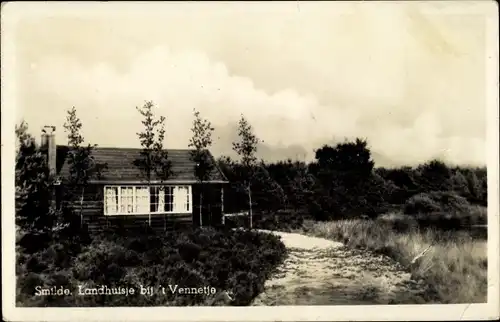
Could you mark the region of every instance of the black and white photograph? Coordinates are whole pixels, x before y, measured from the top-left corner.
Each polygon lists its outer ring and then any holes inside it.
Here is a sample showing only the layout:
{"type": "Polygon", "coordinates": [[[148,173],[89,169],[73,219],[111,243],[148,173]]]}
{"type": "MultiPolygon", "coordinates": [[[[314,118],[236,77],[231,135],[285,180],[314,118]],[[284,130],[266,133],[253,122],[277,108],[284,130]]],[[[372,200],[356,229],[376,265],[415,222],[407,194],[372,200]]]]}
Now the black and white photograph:
{"type": "Polygon", "coordinates": [[[491,1],[445,1],[121,2],[43,2],[2,3],[2,296],[5,321],[69,320],[180,321],[444,320],[494,319],[499,317],[498,3],[491,1]]]}

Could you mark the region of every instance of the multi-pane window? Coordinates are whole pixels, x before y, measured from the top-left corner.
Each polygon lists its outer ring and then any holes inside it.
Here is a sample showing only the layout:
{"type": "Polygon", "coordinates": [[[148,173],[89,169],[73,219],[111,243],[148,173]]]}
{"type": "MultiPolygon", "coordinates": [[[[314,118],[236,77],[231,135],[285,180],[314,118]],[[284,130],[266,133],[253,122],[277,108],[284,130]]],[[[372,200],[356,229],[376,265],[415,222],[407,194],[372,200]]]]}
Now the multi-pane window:
{"type": "Polygon", "coordinates": [[[105,213],[110,215],[119,213],[118,212],[118,207],[119,203],[118,196],[118,187],[106,187],[105,192],[105,213]]]}
{"type": "Polygon", "coordinates": [[[147,214],[152,213],[187,213],[191,211],[192,196],[191,195],[191,186],[153,186],[149,187],[145,186],[106,186],[104,193],[105,215],[147,214]]]}
{"type": "Polygon", "coordinates": [[[190,211],[189,194],[189,187],[185,186],[180,186],[182,187],[175,187],[175,194],[174,194],[176,198],[175,209],[176,212],[182,212],[184,208],[185,210],[186,211],[190,211]]]}
{"type": "Polygon", "coordinates": [[[119,213],[133,213],[134,211],[134,187],[120,187],[120,205],[119,209],[120,209],[119,213]]]}
{"type": "Polygon", "coordinates": [[[135,212],[140,213],[148,213],[150,210],[150,205],[149,188],[147,187],[136,187],[135,190],[135,212]]]}
{"type": "MultiPolygon", "coordinates": [[[[174,187],[170,186],[166,186],[168,187],[165,187],[165,211],[169,212],[173,212],[174,210],[174,187]]],[[[189,211],[189,209],[186,210],[189,211]]]]}
{"type": "Polygon", "coordinates": [[[150,198],[149,211],[152,213],[160,212],[165,212],[167,211],[165,207],[165,195],[166,191],[171,187],[159,186],[154,186],[150,188],[150,198]]]}

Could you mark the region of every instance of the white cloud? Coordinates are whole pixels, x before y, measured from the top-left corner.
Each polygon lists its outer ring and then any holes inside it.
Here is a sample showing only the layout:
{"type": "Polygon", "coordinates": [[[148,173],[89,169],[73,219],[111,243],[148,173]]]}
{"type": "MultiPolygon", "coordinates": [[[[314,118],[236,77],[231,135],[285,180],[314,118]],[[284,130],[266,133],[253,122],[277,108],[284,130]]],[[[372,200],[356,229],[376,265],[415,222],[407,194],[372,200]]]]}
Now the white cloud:
{"type": "MultiPolygon", "coordinates": [[[[254,18],[234,19],[224,25],[220,16],[205,28],[217,32],[218,38],[207,39],[208,30],[201,28],[189,30],[193,33],[180,38],[181,30],[165,30],[169,37],[141,49],[134,41],[122,43],[116,40],[125,37],[118,24],[114,25],[111,45],[107,48],[105,38],[65,38],[46,48],[42,39],[31,42],[29,48],[36,54],[37,42],[48,53],[20,60],[32,68],[21,77],[26,88],[22,91],[23,115],[34,130],[47,123],[54,123],[62,130],[64,111],[74,105],[83,121],[86,139],[104,146],[139,146],[136,134],[141,125],[134,107],[152,99],[157,105],[159,114],[167,116],[167,145],[173,148],[184,148],[188,145],[193,107],[197,109],[219,129],[216,151],[231,151],[231,137],[226,130],[236,123],[241,113],[249,119],[259,136],[269,145],[300,145],[309,152],[336,137],[366,137],[373,150],[398,163],[412,163],[439,156],[456,163],[484,163],[485,133],[483,52],[477,43],[471,42],[480,32],[457,38],[462,21],[448,23],[410,18],[401,10],[378,16],[366,12],[332,18],[326,14],[310,19],[290,14],[285,18],[263,19],[256,29],[250,23],[254,18]],[[81,54],[68,54],[70,44],[95,55],[86,61],[81,54]],[[419,30],[441,30],[444,38],[431,40],[419,30]]],[[[158,37],[159,22],[155,21],[141,34],[158,37]]],[[[58,140],[64,141],[64,135],[60,129],[58,140]]]]}

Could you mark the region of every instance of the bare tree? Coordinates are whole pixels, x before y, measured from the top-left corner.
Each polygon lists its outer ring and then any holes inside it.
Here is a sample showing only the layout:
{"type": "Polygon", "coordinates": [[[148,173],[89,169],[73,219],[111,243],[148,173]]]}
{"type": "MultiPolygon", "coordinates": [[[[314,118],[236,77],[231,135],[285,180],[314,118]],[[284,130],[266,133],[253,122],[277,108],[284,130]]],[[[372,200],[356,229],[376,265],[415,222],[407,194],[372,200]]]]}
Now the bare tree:
{"type": "Polygon", "coordinates": [[[83,146],[84,138],[81,133],[82,124],[76,113],[76,108],[72,107],[67,113],[66,121],[64,124],[64,128],[67,134],[69,150],[68,154],[69,174],[69,181],[72,186],[76,188],[80,188],[79,198],[80,210],[79,208],[80,222],[81,226],[83,223],[83,207],[85,190],[92,178],[100,176],[102,169],[107,165],[103,164],[97,164],[92,154],[93,151],[97,145],[91,145],[83,146]]]}
{"type": "Polygon", "coordinates": [[[259,141],[259,140],[253,132],[253,128],[242,114],[238,124],[238,130],[239,142],[233,142],[233,150],[240,156],[242,165],[245,171],[245,177],[243,181],[243,185],[247,194],[249,202],[249,228],[253,228],[252,215],[252,183],[257,163],[257,159],[255,155],[259,141]]]}
{"type": "Polygon", "coordinates": [[[191,152],[191,159],[195,164],[195,174],[200,184],[200,205],[199,210],[200,222],[200,226],[202,226],[202,216],[203,200],[204,182],[209,179],[209,177],[214,166],[208,150],[212,143],[212,133],[214,129],[209,121],[201,117],[199,111],[194,110],[194,119],[192,127],[192,133],[193,135],[190,140],[189,147],[194,148],[191,152]]]}
{"type": "MultiPolygon", "coordinates": [[[[165,138],[165,122],[166,118],[161,115],[159,119],[155,119],[153,109],[154,105],[152,101],[146,101],[142,107],[136,107],[136,108],[143,118],[142,123],[144,127],[143,131],[137,133],[142,147],[142,150],[139,158],[133,163],[140,168],[144,175],[149,189],[151,188],[151,182],[154,174],[160,183],[168,179],[171,174],[171,163],[168,158],[168,152],[163,147],[163,142],[165,138]]],[[[151,225],[151,214],[149,211],[149,225],[151,225]]]]}

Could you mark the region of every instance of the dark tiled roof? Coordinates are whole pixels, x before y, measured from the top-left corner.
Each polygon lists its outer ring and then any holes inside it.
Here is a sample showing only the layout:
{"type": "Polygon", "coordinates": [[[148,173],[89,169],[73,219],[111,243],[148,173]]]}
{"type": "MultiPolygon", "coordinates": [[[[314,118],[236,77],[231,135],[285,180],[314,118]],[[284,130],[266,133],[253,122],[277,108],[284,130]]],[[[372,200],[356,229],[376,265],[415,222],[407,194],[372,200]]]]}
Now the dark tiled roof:
{"type": "MultiPolygon", "coordinates": [[[[96,147],[92,154],[95,159],[97,164],[106,164],[107,168],[102,171],[100,181],[144,181],[144,176],[141,171],[134,163],[140,156],[141,149],[137,148],[118,148],[96,147]]],[[[194,170],[195,163],[190,158],[190,152],[193,150],[183,149],[168,149],[168,158],[171,162],[172,174],[169,179],[175,181],[196,181],[194,170]]],[[[63,179],[68,177],[69,173],[69,168],[66,157],[68,152],[68,147],[64,146],[57,146],[57,169],[59,174],[63,179]]],[[[227,181],[227,179],[217,166],[211,172],[209,181],[227,181]]],[[[154,173],[151,180],[159,180],[154,173]]],[[[215,164],[214,157],[210,154],[211,161],[215,164]]]]}

